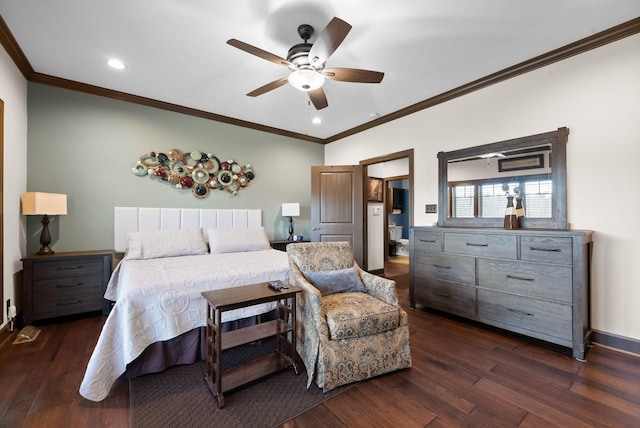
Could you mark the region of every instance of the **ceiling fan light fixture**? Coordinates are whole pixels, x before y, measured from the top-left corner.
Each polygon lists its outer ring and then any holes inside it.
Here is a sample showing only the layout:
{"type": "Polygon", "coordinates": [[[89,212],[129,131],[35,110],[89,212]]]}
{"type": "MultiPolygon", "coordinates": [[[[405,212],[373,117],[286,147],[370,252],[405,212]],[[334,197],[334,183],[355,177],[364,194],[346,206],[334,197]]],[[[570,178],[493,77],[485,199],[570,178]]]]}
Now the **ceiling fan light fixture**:
{"type": "Polygon", "coordinates": [[[297,89],[305,92],[314,90],[319,88],[323,86],[325,82],[324,77],[319,73],[315,71],[306,69],[294,71],[289,75],[288,80],[293,87],[297,89]]]}

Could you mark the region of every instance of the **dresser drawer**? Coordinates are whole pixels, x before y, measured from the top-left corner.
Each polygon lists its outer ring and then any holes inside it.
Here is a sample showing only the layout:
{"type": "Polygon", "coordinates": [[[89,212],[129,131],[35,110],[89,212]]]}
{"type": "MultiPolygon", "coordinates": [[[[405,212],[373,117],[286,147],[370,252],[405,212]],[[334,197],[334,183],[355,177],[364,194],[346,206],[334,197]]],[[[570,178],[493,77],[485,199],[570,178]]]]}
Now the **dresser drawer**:
{"type": "Polygon", "coordinates": [[[523,236],[521,239],[521,260],[544,262],[547,263],[571,265],[572,261],[572,239],[561,237],[535,237],[523,236]]]}
{"type": "Polygon", "coordinates": [[[502,323],[568,341],[572,340],[571,334],[572,330],[572,306],[566,305],[481,289],[478,289],[477,296],[478,317],[502,323]]]}
{"type": "Polygon", "coordinates": [[[78,276],[100,274],[103,272],[103,262],[101,258],[83,258],[85,259],[71,260],[55,260],[43,262],[37,262],[33,264],[33,277],[35,280],[54,277],[78,276]]]}
{"type": "Polygon", "coordinates": [[[470,285],[475,285],[475,259],[471,257],[431,252],[427,253],[422,253],[416,257],[415,264],[415,272],[417,276],[422,276],[452,282],[470,285]]]}
{"type": "Polygon", "coordinates": [[[414,246],[415,250],[420,251],[442,251],[442,232],[433,231],[415,230],[414,233],[414,246]]]}
{"type": "Polygon", "coordinates": [[[567,266],[543,265],[532,263],[490,259],[478,259],[478,286],[517,294],[569,303],[572,301],[572,268],[567,266]]]}
{"type": "Polygon", "coordinates": [[[476,291],[475,287],[460,286],[436,280],[429,280],[427,286],[415,286],[415,300],[429,307],[447,312],[453,313],[466,316],[474,316],[476,309],[476,291]]]}
{"type": "Polygon", "coordinates": [[[464,254],[481,257],[495,257],[513,259],[517,259],[517,239],[516,235],[502,234],[478,234],[450,233],[444,232],[444,246],[445,252],[464,254]]]}
{"type": "Polygon", "coordinates": [[[83,295],[100,294],[102,289],[102,275],[94,275],[90,276],[65,277],[33,281],[33,293],[40,298],[46,298],[72,295],[77,296],[83,295]]]}

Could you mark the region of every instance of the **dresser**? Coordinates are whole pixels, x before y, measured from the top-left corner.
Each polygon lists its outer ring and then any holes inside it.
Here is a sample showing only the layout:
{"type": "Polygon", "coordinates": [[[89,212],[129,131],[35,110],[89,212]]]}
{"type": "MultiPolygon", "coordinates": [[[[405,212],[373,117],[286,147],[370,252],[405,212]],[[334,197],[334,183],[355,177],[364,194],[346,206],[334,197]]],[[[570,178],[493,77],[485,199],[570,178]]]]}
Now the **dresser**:
{"type": "Polygon", "coordinates": [[[469,228],[412,227],[410,231],[410,301],[413,308],[418,304],[570,348],[575,359],[584,360],[586,342],[590,331],[589,316],[589,288],[590,254],[592,242],[592,231],[483,229],[469,228]]]}
{"type": "Polygon", "coordinates": [[[110,303],[103,298],[111,273],[113,251],[92,251],[57,253],[50,255],[31,255],[23,258],[23,308],[25,325],[30,325],[33,321],[94,311],[101,311],[106,315],[110,308],[110,303]]]}

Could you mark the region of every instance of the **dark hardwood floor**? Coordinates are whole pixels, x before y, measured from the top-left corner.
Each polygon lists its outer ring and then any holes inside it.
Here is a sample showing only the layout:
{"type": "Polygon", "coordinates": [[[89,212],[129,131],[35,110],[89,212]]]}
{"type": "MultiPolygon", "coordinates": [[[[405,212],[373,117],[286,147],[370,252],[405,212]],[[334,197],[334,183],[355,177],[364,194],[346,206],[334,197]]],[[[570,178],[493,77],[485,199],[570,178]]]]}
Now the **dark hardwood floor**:
{"type": "MultiPolygon", "coordinates": [[[[590,348],[585,364],[572,359],[566,350],[553,349],[504,332],[420,309],[409,310],[406,259],[393,259],[385,270],[385,275],[397,279],[401,301],[409,313],[413,367],[361,383],[283,425],[287,428],[300,427],[435,427],[468,426],[507,427],[572,427],[585,426],[640,427],[640,358],[598,346],[590,348]]],[[[97,403],[84,400],[77,392],[87,362],[104,321],[104,317],[96,316],[39,326],[43,331],[34,343],[12,345],[15,333],[0,344],[0,427],[128,427],[130,418],[128,383],[123,382],[116,386],[105,401],[97,403]]]]}

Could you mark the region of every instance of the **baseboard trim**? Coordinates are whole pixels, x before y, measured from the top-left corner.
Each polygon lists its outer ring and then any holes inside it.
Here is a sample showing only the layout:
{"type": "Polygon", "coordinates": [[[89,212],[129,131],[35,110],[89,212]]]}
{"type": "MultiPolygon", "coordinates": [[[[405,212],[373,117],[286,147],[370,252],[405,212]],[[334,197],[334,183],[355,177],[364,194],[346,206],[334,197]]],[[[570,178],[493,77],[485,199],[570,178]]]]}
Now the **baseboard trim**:
{"type": "Polygon", "coordinates": [[[600,331],[596,330],[592,330],[591,335],[591,340],[596,344],[610,348],[630,353],[635,355],[640,356],[640,341],[634,339],[600,331]]]}

